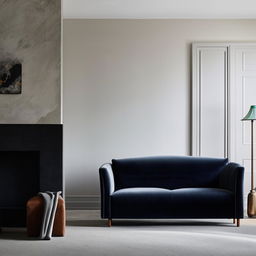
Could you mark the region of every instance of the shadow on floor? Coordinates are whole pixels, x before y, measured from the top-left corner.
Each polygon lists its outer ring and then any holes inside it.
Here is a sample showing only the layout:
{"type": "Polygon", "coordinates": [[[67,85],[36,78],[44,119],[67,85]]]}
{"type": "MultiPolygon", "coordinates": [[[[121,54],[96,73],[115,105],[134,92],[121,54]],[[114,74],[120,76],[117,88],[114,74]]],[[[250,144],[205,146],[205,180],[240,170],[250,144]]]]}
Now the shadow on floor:
{"type": "Polygon", "coordinates": [[[24,228],[3,228],[0,232],[0,240],[11,240],[28,241],[39,241],[39,239],[33,238],[27,236],[26,229],[24,228]]]}
{"type": "MultiPolygon", "coordinates": [[[[221,222],[205,221],[197,220],[199,221],[173,220],[168,221],[150,220],[113,220],[112,226],[116,226],[121,227],[144,226],[196,226],[215,226],[232,227],[236,227],[236,225],[232,223],[232,220],[227,220],[227,222],[221,222]]],[[[66,222],[68,226],[100,227],[107,227],[107,220],[70,220],[66,222]]]]}

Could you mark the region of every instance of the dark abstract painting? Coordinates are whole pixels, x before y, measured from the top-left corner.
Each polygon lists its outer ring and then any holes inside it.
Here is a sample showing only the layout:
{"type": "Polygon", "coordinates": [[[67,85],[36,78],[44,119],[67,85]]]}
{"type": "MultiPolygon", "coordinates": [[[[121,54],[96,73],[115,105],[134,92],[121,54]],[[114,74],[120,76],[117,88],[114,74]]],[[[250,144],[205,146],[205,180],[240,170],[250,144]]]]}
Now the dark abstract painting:
{"type": "Polygon", "coordinates": [[[17,60],[10,60],[6,61],[0,61],[0,94],[21,94],[22,84],[22,67],[21,63],[17,60]]]}

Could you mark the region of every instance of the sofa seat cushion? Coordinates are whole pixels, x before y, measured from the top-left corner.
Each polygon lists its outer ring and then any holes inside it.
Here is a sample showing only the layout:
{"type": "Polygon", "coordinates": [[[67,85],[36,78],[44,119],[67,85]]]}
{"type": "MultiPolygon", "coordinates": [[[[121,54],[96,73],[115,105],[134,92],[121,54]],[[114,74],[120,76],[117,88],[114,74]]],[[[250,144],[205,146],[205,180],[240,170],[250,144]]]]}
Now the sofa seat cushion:
{"type": "Polygon", "coordinates": [[[114,192],[111,197],[111,206],[112,218],[189,218],[221,218],[229,216],[234,216],[234,197],[233,193],[227,190],[214,188],[186,188],[171,190],[161,188],[149,187],[137,187],[131,188],[121,189],[114,192]]]}
{"type": "Polygon", "coordinates": [[[164,215],[168,216],[171,212],[172,208],[171,199],[171,190],[161,188],[149,187],[137,187],[133,188],[120,189],[114,192],[111,197],[111,206],[112,218],[160,218],[164,215]]]}
{"type": "Polygon", "coordinates": [[[172,197],[172,203],[175,207],[173,209],[172,216],[178,218],[221,218],[229,216],[231,217],[234,216],[235,205],[234,204],[234,196],[232,192],[224,189],[212,188],[183,188],[181,189],[176,189],[171,191],[172,197]]]}

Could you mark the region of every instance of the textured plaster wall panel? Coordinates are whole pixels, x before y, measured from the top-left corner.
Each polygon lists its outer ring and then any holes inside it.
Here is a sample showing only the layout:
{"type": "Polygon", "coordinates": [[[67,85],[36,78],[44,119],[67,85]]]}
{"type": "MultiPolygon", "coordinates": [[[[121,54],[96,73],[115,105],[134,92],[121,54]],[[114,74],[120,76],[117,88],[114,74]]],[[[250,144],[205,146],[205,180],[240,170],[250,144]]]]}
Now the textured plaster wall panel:
{"type": "Polygon", "coordinates": [[[61,117],[60,103],[61,97],[60,93],[61,89],[60,70],[61,53],[60,49],[61,43],[61,0],[0,0],[0,33],[1,37],[0,44],[0,60],[16,58],[22,62],[22,94],[16,95],[0,95],[0,123],[60,123],[61,117]]]}

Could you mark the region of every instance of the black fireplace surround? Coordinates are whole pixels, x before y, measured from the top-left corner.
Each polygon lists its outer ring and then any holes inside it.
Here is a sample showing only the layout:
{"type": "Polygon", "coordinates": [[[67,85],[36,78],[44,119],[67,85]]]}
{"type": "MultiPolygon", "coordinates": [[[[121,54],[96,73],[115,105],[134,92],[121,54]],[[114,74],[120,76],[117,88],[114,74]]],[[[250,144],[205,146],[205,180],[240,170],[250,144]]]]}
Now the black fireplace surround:
{"type": "Polygon", "coordinates": [[[26,225],[26,203],[28,199],[35,195],[40,191],[63,191],[62,158],[62,125],[58,124],[49,125],[17,124],[0,124],[0,227],[21,227],[26,225]]]}

